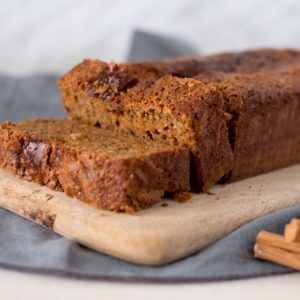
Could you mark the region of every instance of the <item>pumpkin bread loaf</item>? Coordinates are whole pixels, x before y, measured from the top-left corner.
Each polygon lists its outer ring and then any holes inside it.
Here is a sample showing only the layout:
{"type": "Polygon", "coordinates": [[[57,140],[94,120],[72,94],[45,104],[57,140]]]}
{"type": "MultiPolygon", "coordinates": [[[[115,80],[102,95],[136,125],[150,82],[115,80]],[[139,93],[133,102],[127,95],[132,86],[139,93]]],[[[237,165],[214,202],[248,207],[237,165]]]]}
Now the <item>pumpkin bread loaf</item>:
{"type": "Polygon", "coordinates": [[[71,196],[99,208],[117,211],[132,212],[149,206],[159,201],[167,193],[183,195],[189,191],[189,153],[187,149],[147,141],[127,134],[108,131],[102,128],[97,128],[71,121],[57,120],[34,120],[22,122],[16,125],[9,122],[3,123],[0,127],[0,166],[6,170],[24,179],[45,185],[54,190],[62,191],[71,196]]]}
{"type": "Polygon", "coordinates": [[[59,84],[62,93],[64,104],[70,118],[94,125],[110,129],[120,129],[149,139],[187,147],[191,150],[191,182],[195,191],[206,191],[209,186],[221,179],[236,180],[271,170],[292,163],[298,159],[294,152],[297,148],[295,142],[298,138],[295,127],[289,126],[277,133],[273,133],[277,120],[287,121],[285,112],[292,115],[293,108],[298,103],[296,75],[288,75],[288,69],[300,63],[300,52],[291,50],[259,50],[199,57],[174,59],[160,62],[127,64],[108,64],[95,60],[86,60],[74,68],[60,79],[59,84]],[[275,155],[276,137],[281,137],[280,145],[284,144],[284,135],[291,144],[293,154],[286,150],[287,157],[272,161],[285,152],[278,151],[275,155]],[[282,73],[293,81],[292,89],[278,77],[277,73],[282,73]],[[275,157],[271,158],[263,151],[270,148],[275,157]],[[251,90],[257,90],[257,95],[251,97],[251,90]],[[197,73],[201,73],[193,78],[178,78],[186,76],[190,77],[197,73]],[[249,168],[249,158],[255,160],[249,168]],[[265,129],[266,124],[271,128],[265,129]],[[251,124],[252,118],[256,122],[251,124]]]}

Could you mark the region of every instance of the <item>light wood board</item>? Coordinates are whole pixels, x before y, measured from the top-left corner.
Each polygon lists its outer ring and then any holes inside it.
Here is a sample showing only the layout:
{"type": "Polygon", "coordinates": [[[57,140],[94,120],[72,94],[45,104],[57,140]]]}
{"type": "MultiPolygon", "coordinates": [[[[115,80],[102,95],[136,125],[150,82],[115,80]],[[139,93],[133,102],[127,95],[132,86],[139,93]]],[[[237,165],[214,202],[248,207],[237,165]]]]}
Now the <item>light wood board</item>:
{"type": "Polygon", "coordinates": [[[193,194],[192,200],[184,203],[179,203],[173,200],[165,200],[153,207],[134,214],[115,213],[96,209],[86,204],[71,198],[60,192],[55,192],[43,186],[21,180],[0,169],[0,206],[46,227],[66,237],[73,239],[86,246],[96,250],[134,263],[146,265],[161,265],[182,258],[199,250],[219,239],[246,223],[256,218],[280,209],[300,204],[300,164],[291,167],[223,186],[219,185],[215,186],[211,189],[212,195],[204,194],[193,194]],[[161,204],[167,202],[167,207],[161,204]]]}

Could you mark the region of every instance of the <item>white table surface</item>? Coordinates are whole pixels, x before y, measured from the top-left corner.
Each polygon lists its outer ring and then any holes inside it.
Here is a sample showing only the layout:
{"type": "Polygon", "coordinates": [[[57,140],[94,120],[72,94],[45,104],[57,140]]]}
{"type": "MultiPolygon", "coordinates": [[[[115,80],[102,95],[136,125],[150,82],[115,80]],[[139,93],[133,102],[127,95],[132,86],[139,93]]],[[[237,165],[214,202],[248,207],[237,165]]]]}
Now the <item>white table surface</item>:
{"type": "Polygon", "coordinates": [[[223,299],[239,300],[243,299],[256,300],[264,299],[281,300],[287,300],[300,299],[300,273],[296,273],[284,275],[244,280],[199,284],[140,284],[118,283],[95,281],[90,281],[24,273],[0,269],[0,300],[24,300],[28,299],[33,300],[46,300],[50,299],[61,300],[69,300],[86,299],[90,300],[99,299],[111,300],[144,299],[154,300],[159,299],[167,300],[203,299],[223,299]]]}

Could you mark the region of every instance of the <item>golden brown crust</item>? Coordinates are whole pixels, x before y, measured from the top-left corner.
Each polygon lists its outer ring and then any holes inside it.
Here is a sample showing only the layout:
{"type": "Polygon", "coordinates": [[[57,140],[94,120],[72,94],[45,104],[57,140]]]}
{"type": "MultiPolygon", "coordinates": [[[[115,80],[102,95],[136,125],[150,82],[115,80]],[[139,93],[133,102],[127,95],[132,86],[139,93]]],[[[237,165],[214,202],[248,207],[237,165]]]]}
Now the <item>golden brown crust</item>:
{"type": "MultiPolygon", "coordinates": [[[[142,80],[155,80],[166,75],[172,75],[180,77],[192,77],[198,74],[216,72],[231,73],[235,72],[240,73],[244,73],[255,72],[262,69],[273,70],[277,69],[279,70],[291,65],[300,64],[300,52],[293,50],[282,50],[265,49],[261,50],[253,50],[236,53],[224,53],[215,55],[172,59],[162,61],[146,62],[127,64],[105,63],[99,60],[86,60],[74,67],[71,71],[64,75],[60,81],[63,86],[66,81],[72,81],[72,85],[79,85],[84,87],[86,85],[92,86],[101,84],[119,93],[123,92],[137,83],[142,80]]],[[[110,95],[106,93],[102,93],[104,98],[110,95]]]]}
{"type": "Polygon", "coordinates": [[[179,147],[172,147],[135,138],[130,135],[110,132],[104,129],[99,129],[75,122],[59,120],[37,120],[23,122],[17,125],[8,122],[0,125],[0,166],[24,179],[46,185],[55,190],[63,191],[69,195],[97,207],[110,210],[131,212],[152,205],[161,199],[165,192],[172,193],[184,192],[189,190],[189,155],[187,150],[179,147]]]}

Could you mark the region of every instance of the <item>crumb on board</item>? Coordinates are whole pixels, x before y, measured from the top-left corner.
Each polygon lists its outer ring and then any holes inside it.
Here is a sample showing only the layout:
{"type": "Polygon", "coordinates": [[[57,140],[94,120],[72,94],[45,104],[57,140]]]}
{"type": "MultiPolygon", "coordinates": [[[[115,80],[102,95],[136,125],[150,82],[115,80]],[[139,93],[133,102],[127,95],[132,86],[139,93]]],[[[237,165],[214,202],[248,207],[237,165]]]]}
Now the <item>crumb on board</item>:
{"type": "Polygon", "coordinates": [[[45,196],[46,200],[47,201],[48,201],[54,197],[54,195],[48,193],[47,192],[45,196]]]}
{"type": "Polygon", "coordinates": [[[169,193],[167,193],[165,195],[167,198],[175,200],[179,202],[184,202],[190,200],[192,196],[191,192],[186,192],[187,191],[183,192],[169,193]]]}
{"type": "Polygon", "coordinates": [[[167,207],[168,205],[168,203],[163,203],[162,202],[161,207],[167,207]]]}
{"type": "Polygon", "coordinates": [[[215,195],[215,193],[211,192],[209,190],[205,192],[207,195],[215,195]]]}
{"type": "Polygon", "coordinates": [[[179,202],[184,202],[190,200],[192,195],[190,192],[179,192],[181,193],[176,193],[175,200],[179,202]]]}

